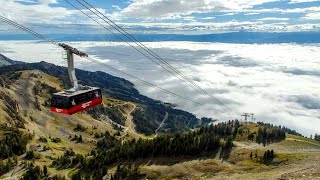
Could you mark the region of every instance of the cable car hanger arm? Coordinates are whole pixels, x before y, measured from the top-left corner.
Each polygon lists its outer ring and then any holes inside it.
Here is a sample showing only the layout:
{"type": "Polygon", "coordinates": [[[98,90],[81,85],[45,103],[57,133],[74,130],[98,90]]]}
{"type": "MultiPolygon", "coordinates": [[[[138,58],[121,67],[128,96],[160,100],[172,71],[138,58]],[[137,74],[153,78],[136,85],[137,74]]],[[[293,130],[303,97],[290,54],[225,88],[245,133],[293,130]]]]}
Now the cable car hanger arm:
{"type": "Polygon", "coordinates": [[[68,64],[68,71],[70,82],[72,83],[73,87],[67,91],[74,92],[81,89],[80,84],[79,86],[78,81],[76,77],[74,65],[74,54],[75,54],[81,57],[87,57],[89,56],[85,53],[80,51],[75,48],[72,47],[68,45],[63,43],[59,43],[58,45],[62,47],[62,48],[66,50],[67,54],[67,59],[66,57],[68,64]]]}

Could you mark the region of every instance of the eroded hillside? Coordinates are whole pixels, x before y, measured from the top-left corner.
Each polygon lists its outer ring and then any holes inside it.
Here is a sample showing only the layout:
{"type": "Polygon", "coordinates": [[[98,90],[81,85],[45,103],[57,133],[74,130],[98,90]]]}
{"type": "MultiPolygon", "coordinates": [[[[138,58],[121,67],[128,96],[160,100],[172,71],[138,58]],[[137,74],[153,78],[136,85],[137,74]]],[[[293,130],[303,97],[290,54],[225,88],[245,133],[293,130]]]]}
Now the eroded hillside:
{"type": "MultiPolygon", "coordinates": [[[[113,134],[117,132],[114,127],[118,126],[106,116],[104,120],[97,120],[87,113],[82,113],[72,116],[62,115],[50,112],[49,107],[49,103],[50,93],[61,90],[61,80],[37,70],[31,71],[23,71],[12,74],[6,74],[1,77],[0,104],[1,117],[0,122],[3,125],[14,128],[18,128],[23,132],[31,134],[32,138],[28,143],[27,150],[35,153],[37,157],[35,164],[43,165],[51,163],[51,159],[63,154],[68,149],[72,148],[75,152],[84,154],[90,152],[96,145],[97,138],[93,135],[103,133],[107,131],[113,134]],[[75,136],[82,137],[81,141],[74,139],[75,136]]],[[[25,159],[22,155],[20,158],[25,159]]]]}

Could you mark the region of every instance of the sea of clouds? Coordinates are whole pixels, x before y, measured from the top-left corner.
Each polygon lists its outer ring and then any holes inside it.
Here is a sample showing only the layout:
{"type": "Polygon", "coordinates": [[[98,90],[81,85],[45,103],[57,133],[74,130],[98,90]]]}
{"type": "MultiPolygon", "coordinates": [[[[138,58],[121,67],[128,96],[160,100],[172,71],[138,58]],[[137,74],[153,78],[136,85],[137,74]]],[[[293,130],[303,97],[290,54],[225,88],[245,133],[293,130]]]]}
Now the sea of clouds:
{"type": "MultiPolygon", "coordinates": [[[[155,42],[143,43],[187,76],[217,99],[233,109],[232,112],[191,88],[187,86],[178,79],[124,43],[108,42],[92,42],[67,42],[71,45],[86,52],[91,56],[112,66],[185,97],[201,103],[208,106],[201,106],[153,88],[143,85],[125,76],[121,76],[135,83],[137,89],[143,94],[156,99],[177,104],[179,108],[189,111],[200,117],[205,116],[225,120],[236,118],[241,119],[240,114],[244,112],[254,113],[256,120],[282,125],[295,129],[307,136],[320,132],[320,44],[237,44],[215,43],[179,42],[155,42]]],[[[62,48],[36,41],[0,41],[0,53],[12,59],[28,62],[46,61],[59,65],[66,66],[66,62],[62,58],[62,48]]],[[[84,59],[76,58],[76,67],[82,69],[93,71],[104,71],[116,76],[120,75],[84,59]]]]}

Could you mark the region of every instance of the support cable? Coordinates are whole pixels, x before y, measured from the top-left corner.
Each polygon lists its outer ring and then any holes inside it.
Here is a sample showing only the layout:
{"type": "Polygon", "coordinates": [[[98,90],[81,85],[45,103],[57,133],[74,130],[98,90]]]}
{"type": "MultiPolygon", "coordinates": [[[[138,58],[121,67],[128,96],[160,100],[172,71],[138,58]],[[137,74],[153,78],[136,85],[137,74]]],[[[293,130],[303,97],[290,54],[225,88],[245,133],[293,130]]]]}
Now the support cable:
{"type": "MultiPolygon", "coordinates": [[[[190,99],[173,92],[143,80],[130,74],[120,70],[107,64],[95,59],[88,56],[83,56],[83,58],[100,65],[111,70],[115,72],[126,76],[134,79],[143,84],[157,89],[162,91],[173,95],[180,98],[191,102],[199,105],[207,107],[214,110],[214,111],[219,112],[223,114],[225,114],[225,113],[221,111],[209,106],[204,104],[190,99]]],[[[16,28],[35,36],[45,41],[53,44],[59,47],[61,47],[60,43],[57,42],[38,33],[15,22],[6,18],[6,17],[0,15],[0,20],[16,28]]]]}

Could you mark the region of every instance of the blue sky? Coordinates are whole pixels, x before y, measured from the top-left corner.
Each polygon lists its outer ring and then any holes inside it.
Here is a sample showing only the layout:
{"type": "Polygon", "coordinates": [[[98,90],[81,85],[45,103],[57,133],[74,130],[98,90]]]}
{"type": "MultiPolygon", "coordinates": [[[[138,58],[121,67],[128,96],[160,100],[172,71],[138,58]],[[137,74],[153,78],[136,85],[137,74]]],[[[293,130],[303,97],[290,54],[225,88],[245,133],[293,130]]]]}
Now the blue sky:
{"type": "MultiPolygon", "coordinates": [[[[132,33],[174,33],[195,34],[214,33],[244,30],[249,31],[272,32],[313,31],[320,31],[320,0],[86,0],[91,4],[132,33]]],[[[63,0],[0,0],[0,14],[13,20],[46,34],[51,33],[107,33],[92,21],[68,4],[63,0]]],[[[0,33],[17,33],[12,29],[2,23],[0,27],[0,33]]],[[[91,15],[89,11],[84,9],[76,0],[69,0],[70,2],[91,15]]]]}

